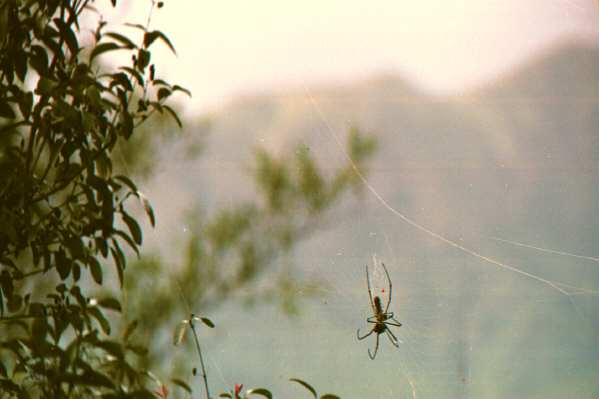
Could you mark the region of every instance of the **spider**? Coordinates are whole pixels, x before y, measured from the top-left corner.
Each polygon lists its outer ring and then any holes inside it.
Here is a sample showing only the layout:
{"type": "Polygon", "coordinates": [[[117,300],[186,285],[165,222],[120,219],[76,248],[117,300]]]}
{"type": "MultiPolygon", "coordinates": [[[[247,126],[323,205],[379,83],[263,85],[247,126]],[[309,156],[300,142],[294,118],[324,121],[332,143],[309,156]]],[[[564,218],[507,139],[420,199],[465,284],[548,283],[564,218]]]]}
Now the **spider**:
{"type": "Polygon", "coordinates": [[[366,276],[370,303],[373,311],[373,316],[367,318],[367,322],[374,324],[371,331],[360,337],[360,329],[357,330],[357,336],[358,340],[362,340],[374,333],[376,333],[376,342],[374,352],[372,354],[369,347],[368,352],[369,356],[373,361],[376,356],[379,344],[379,336],[384,333],[385,333],[390,341],[395,347],[399,347],[399,341],[390,329],[389,326],[401,327],[403,325],[394,318],[394,312],[387,312],[391,301],[392,288],[392,284],[387,270],[383,262],[381,263],[386,275],[388,281],[389,293],[388,299],[384,311],[383,310],[381,302],[381,298],[377,295],[373,298],[368,270],[368,266],[366,266],[366,276]]]}

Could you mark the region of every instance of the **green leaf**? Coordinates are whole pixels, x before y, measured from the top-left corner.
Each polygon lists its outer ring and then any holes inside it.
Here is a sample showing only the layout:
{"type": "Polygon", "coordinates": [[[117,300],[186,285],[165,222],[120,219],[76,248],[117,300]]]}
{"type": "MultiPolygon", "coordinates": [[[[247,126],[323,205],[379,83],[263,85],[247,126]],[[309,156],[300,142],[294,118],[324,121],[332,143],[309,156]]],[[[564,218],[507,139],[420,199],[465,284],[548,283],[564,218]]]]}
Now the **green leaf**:
{"type": "Polygon", "coordinates": [[[15,114],[12,108],[6,100],[2,99],[0,99],[0,117],[11,119],[15,118],[15,114]]]}
{"type": "MultiPolygon", "coordinates": [[[[114,194],[104,185],[105,189],[97,190],[100,192],[102,199],[102,225],[103,231],[105,236],[108,236],[110,231],[113,229],[114,219],[114,194]]],[[[104,181],[101,182],[104,183],[104,181]]]]}
{"type": "Polygon", "coordinates": [[[300,384],[313,394],[314,398],[317,399],[317,394],[314,388],[306,382],[302,380],[294,378],[292,378],[289,380],[300,384]]]}
{"type": "Polygon", "coordinates": [[[254,388],[256,389],[251,389],[246,391],[246,395],[259,395],[265,397],[269,399],[272,399],[272,394],[269,390],[262,388],[254,388]]]}
{"type": "Polygon", "coordinates": [[[110,354],[120,359],[124,359],[124,354],[123,349],[121,344],[117,342],[108,340],[99,340],[94,343],[94,345],[103,349],[110,354]]]}
{"type": "Polygon", "coordinates": [[[91,369],[87,369],[84,373],[80,378],[84,385],[99,386],[110,388],[114,388],[114,385],[111,379],[104,375],[91,369]]]}
{"type": "Polygon", "coordinates": [[[128,76],[123,72],[119,72],[110,75],[112,79],[112,80],[109,87],[112,89],[113,87],[118,85],[122,86],[125,90],[129,91],[133,91],[133,86],[132,86],[128,76]]]}
{"type": "Polygon", "coordinates": [[[113,239],[113,248],[109,248],[114,261],[118,276],[121,289],[123,285],[123,274],[126,267],[126,258],[120,246],[117,241],[113,239]]]}
{"type": "Polygon", "coordinates": [[[214,328],[215,326],[213,322],[209,319],[204,317],[200,317],[200,320],[206,325],[210,328],[214,328]]]}
{"type": "Polygon", "coordinates": [[[99,323],[102,329],[105,334],[110,335],[111,329],[110,324],[109,322],[101,311],[96,307],[89,307],[91,308],[87,308],[87,310],[99,323]]]}
{"type": "Polygon", "coordinates": [[[165,109],[166,109],[176,122],[179,127],[182,128],[182,123],[177,114],[171,107],[167,105],[165,105],[161,106],[165,109]]]}
{"type": "Polygon", "coordinates": [[[172,88],[173,91],[181,91],[185,93],[190,97],[192,97],[192,96],[191,92],[187,89],[178,85],[174,85],[172,88]]]}
{"type": "Polygon", "coordinates": [[[149,200],[143,196],[141,197],[145,212],[150,220],[150,222],[152,227],[155,227],[155,222],[156,222],[154,213],[153,209],[150,204],[149,200]]]}
{"type": "Polygon", "coordinates": [[[39,302],[33,302],[32,304],[31,302],[29,309],[29,313],[31,316],[44,317],[46,313],[46,306],[43,304],[39,302]]]}
{"type": "Polygon", "coordinates": [[[46,76],[48,73],[48,56],[46,50],[42,46],[38,45],[33,45],[31,48],[30,58],[29,61],[31,65],[38,74],[42,77],[46,76]]]}
{"type": "Polygon", "coordinates": [[[340,397],[336,395],[330,394],[325,394],[320,397],[320,399],[340,399],[340,397]]]}
{"type": "Polygon", "coordinates": [[[84,257],[85,247],[80,236],[72,236],[64,239],[64,243],[71,255],[73,259],[80,259],[84,257]]]}
{"type": "Polygon", "coordinates": [[[46,337],[49,329],[46,319],[42,317],[36,317],[33,321],[31,328],[31,334],[33,339],[38,342],[43,341],[46,337]]]}
{"type": "Polygon", "coordinates": [[[136,80],[140,87],[144,85],[144,79],[142,75],[136,70],[130,67],[121,67],[119,68],[131,74],[136,80]]]}
{"type": "Polygon", "coordinates": [[[187,330],[187,321],[185,320],[181,322],[180,322],[175,329],[173,337],[173,343],[175,346],[180,344],[182,341],[184,337],[187,330]]]}
{"type": "Polygon", "coordinates": [[[38,94],[44,95],[48,94],[57,87],[58,87],[58,83],[54,81],[47,78],[42,77],[37,84],[35,91],[38,94]]]}
{"type": "Polygon", "coordinates": [[[72,295],[76,298],[77,302],[82,308],[87,306],[88,301],[89,300],[85,298],[81,292],[81,290],[80,286],[76,285],[75,285],[71,287],[70,291],[71,295],[72,295]]]}
{"type": "Polygon", "coordinates": [[[149,350],[145,347],[141,345],[135,344],[127,344],[127,349],[131,350],[131,351],[140,356],[143,356],[147,355],[148,351],[149,350]]]}
{"type": "Polygon", "coordinates": [[[138,325],[138,321],[136,320],[135,320],[130,323],[129,323],[124,332],[123,337],[123,338],[126,343],[129,339],[132,333],[134,332],[138,325]]]}
{"type": "Polygon", "coordinates": [[[9,270],[3,270],[1,274],[0,275],[0,283],[5,296],[8,298],[12,295],[14,289],[13,278],[9,272],[7,271],[9,270]]]}
{"type": "Polygon", "coordinates": [[[170,85],[165,81],[161,79],[153,79],[152,81],[152,85],[155,86],[164,86],[172,89],[170,85]]]}
{"type": "Polygon", "coordinates": [[[104,42],[106,43],[101,43],[96,46],[92,51],[90,55],[90,58],[89,63],[91,64],[94,58],[105,52],[110,51],[121,49],[124,48],[113,42],[104,42]]]}
{"type": "Polygon", "coordinates": [[[74,57],[79,51],[78,41],[74,33],[70,27],[63,21],[59,18],[54,18],[54,22],[58,28],[62,39],[64,40],[69,48],[69,50],[74,57]]]}
{"type": "Polygon", "coordinates": [[[157,95],[157,97],[159,101],[170,96],[172,92],[168,89],[164,87],[162,87],[158,90],[157,95]]]}
{"type": "Polygon", "coordinates": [[[151,58],[151,53],[143,48],[138,50],[137,61],[136,67],[137,65],[138,70],[142,71],[149,65],[151,58]]]}
{"type": "Polygon", "coordinates": [[[143,25],[139,24],[125,23],[126,27],[127,26],[141,30],[145,32],[146,30],[146,29],[143,25]]]}
{"type": "Polygon", "coordinates": [[[151,101],[150,100],[149,105],[160,113],[162,114],[163,112],[163,108],[162,104],[156,101],[151,101]]]}
{"type": "Polygon", "coordinates": [[[132,116],[129,112],[123,112],[125,113],[121,113],[120,122],[119,126],[121,131],[121,134],[127,139],[129,139],[133,133],[134,128],[134,124],[132,116]]]}
{"type": "Polygon", "coordinates": [[[177,378],[172,378],[171,381],[172,382],[182,388],[187,392],[190,394],[192,393],[192,389],[191,388],[188,384],[181,380],[177,378]]]}
{"type": "Polygon", "coordinates": [[[23,299],[21,295],[17,294],[12,294],[8,299],[7,304],[7,308],[9,312],[14,313],[20,310],[23,303],[23,299]]]}
{"type": "Polygon", "coordinates": [[[147,48],[158,38],[159,38],[169,47],[172,52],[176,55],[176,51],[175,51],[174,47],[166,35],[159,31],[152,31],[150,32],[146,32],[144,36],[144,47],[147,48]]]}
{"type": "Polygon", "coordinates": [[[73,278],[75,281],[79,281],[81,273],[80,267],[78,263],[75,262],[72,268],[73,278]]]}
{"type": "Polygon", "coordinates": [[[20,52],[15,53],[14,56],[15,68],[18,78],[22,81],[20,82],[25,82],[26,75],[28,71],[27,64],[27,54],[19,51],[20,52]]]}
{"type": "Polygon", "coordinates": [[[31,111],[33,103],[33,93],[31,92],[26,92],[22,97],[18,104],[20,109],[21,113],[25,119],[29,118],[31,111]]]}
{"type": "Polygon", "coordinates": [[[55,253],[55,265],[61,279],[64,280],[67,278],[70,273],[72,265],[72,261],[69,259],[67,259],[62,249],[61,249],[55,253]]]}
{"type": "Polygon", "coordinates": [[[108,253],[108,249],[107,240],[103,238],[97,236],[94,240],[96,247],[100,252],[101,255],[105,258],[107,257],[108,253]]]}
{"type": "Polygon", "coordinates": [[[228,393],[222,393],[218,396],[220,397],[233,399],[232,398],[232,396],[228,393]]]}
{"type": "Polygon", "coordinates": [[[146,32],[144,35],[144,44],[143,42],[144,48],[147,48],[151,46],[151,45],[159,36],[157,31],[149,31],[151,32],[146,32]]]}
{"type": "Polygon", "coordinates": [[[124,212],[121,213],[124,222],[125,222],[136,244],[141,245],[142,243],[142,233],[140,228],[136,220],[124,212]]]}
{"type": "Polygon", "coordinates": [[[31,125],[31,123],[24,121],[21,121],[13,123],[5,125],[4,124],[1,128],[0,126],[0,134],[13,130],[22,125],[31,125]]]}
{"type": "Polygon", "coordinates": [[[89,265],[92,276],[94,280],[97,284],[102,285],[103,275],[102,269],[100,263],[94,257],[90,257],[89,260],[89,265]]]}
{"type": "Polygon", "coordinates": [[[121,312],[122,310],[120,302],[116,299],[112,297],[107,297],[98,301],[98,305],[104,308],[109,309],[116,311],[121,312]]]}
{"type": "Polygon", "coordinates": [[[120,181],[126,185],[127,185],[130,190],[135,193],[138,192],[137,186],[133,183],[134,182],[127,177],[128,176],[120,175],[116,175],[118,176],[114,176],[114,179],[120,181]]]}
{"type": "Polygon", "coordinates": [[[104,35],[116,40],[124,46],[124,48],[131,49],[137,48],[137,47],[130,39],[123,35],[115,32],[109,32],[104,34],[104,35]]]}

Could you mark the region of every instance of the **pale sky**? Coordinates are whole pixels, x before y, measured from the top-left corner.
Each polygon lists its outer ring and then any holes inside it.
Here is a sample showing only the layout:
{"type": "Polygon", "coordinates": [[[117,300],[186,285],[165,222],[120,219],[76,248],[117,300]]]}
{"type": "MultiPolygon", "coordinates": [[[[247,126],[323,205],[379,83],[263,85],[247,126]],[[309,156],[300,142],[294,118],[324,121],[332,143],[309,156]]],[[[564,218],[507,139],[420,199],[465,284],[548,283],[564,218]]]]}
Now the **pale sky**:
{"type": "MultiPolygon", "coordinates": [[[[206,111],[225,104],[237,95],[258,92],[283,91],[287,88],[344,83],[391,73],[403,76],[419,88],[435,94],[459,93],[492,79],[556,42],[577,38],[599,42],[599,12],[596,0],[371,0],[367,1],[315,0],[195,1],[165,0],[165,6],[154,13],[152,27],[166,32],[178,51],[178,57],[172,56],[162,47],[154,53],[161,71],[166,74],[169,81],[183,85],[193,91],[193,99],[187,102],[188,111],[206,111]]],[[[130,8],[126,21],[145,24],[149,1],[137,0],[126,5],[130,8]]],[[[108,14],[108,20],[116,21],[117,16],[108,14]]]]}

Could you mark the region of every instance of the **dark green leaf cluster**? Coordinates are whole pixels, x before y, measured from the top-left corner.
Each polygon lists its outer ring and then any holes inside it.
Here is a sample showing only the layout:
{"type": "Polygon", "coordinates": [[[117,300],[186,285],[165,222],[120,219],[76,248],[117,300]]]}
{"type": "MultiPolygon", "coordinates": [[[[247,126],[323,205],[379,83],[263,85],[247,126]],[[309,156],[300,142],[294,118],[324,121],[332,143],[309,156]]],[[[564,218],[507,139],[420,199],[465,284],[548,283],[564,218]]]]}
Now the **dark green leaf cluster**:
{"type": "Polygon", "coordinates": [[[143,40],[137,44],[121,33],[104,31],[108,24],[100,19],[90,43],[84,43],[87,28],[79,24],[93,15],[89,0],[0,1],[0,221],[0,357],[0,393],[22,397],[154,397],[145,387],[148,376],[135,366],[137,357],[144,356],[147,350],[131,341],[132,325],[120,340],[111,340],[111,319],[104,311],[121,312],[121,303],[114,297],[96,299],[89,294],[91,280],[97,285],[107,284],[107,265],[113,263],[122,286],[129,251],[138,254],[143,240],[141,226],[128,208],[132,198],[140,203],[153,226],[155,221],[151,205],[128,176],[113,174],[113,153],[119,143],[130,139],[136,129],[155,112],[168,114],[180,125],[178,115],[166,102],[177,90],[189,94],[186,89],[157,78],[150,48],[158,39],[175,51],[167,36],[146,26],[132,25],[143,32],[143,40]],[[109,70],[99,63],[100,57],[117,50],[131,53],[131,64],[109,70]]]}

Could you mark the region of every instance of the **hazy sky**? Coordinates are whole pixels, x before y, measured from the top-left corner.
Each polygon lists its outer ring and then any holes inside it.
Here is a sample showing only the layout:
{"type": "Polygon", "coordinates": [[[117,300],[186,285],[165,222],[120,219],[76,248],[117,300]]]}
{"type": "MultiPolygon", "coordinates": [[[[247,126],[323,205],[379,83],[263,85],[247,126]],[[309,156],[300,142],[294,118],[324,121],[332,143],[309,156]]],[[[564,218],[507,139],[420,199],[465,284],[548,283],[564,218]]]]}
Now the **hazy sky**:
{"type": "MultiPolygon", "coordinates": [[[[177,58],[162,50],[155,52],[170,80],[190,88],[193,93],[190,110],[206,110],[227,102],[236,94],[269,91],[305,85],[342,83],[357,79],[364,79],[383,73],[397,73],[413,81],[417,86],[435,93],[458,93],[495,76],[547,47],[553,42],[575,37],[590,40],[599,40],[599,13],[596,0],[395,0],[391,1],[313,0],[292,1],[270,0],[240,1],[189,1],[165,0],[165,6],[154,13],[152,26],[165,32],[171,38],[179,54],[177,58]]],[[[136,0],[126,17],[127,21],[145,23],[149,1],[136,0]]]]}

